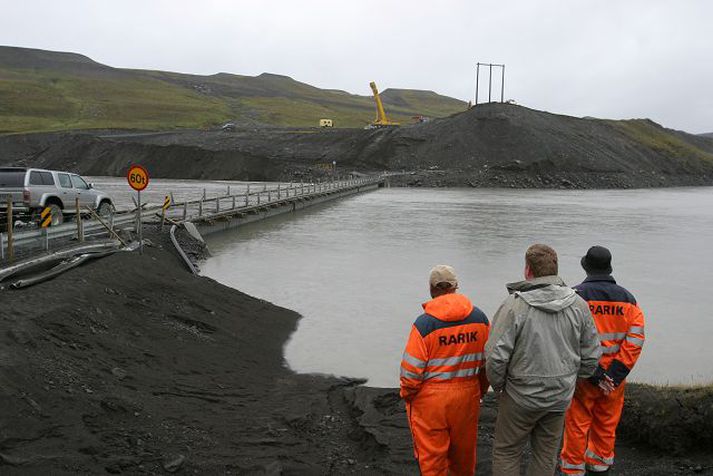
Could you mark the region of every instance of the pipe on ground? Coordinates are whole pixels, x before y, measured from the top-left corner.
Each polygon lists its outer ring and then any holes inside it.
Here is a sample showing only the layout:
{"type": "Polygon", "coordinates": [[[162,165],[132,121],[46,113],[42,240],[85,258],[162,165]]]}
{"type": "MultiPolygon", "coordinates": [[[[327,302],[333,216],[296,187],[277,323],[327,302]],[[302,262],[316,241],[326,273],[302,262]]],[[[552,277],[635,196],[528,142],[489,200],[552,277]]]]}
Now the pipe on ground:
{"type": "Polygon", "coordinates": [[[177,227],[176,225],[172,225],[170,231],[170,236],[172,242],[179,254],[187,265],[189,269],[194,275],[198,275],[199,273],[195,266],[185,253],[178,242],[175,236],[175,231],[177,227]]]}

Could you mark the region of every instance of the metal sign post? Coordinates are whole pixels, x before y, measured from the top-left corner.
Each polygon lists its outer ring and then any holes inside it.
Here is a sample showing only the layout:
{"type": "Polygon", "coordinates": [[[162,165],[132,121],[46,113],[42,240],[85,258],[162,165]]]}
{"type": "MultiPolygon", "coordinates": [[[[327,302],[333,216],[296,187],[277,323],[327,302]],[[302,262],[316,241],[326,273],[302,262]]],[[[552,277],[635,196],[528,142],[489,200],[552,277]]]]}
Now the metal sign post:
{"type": "Polygon", "coordinates": [[[143,255],[142,220],[141,191],[147,187],[149,183],[149,175],[146,169],[139,165],[131,165],[127,174],[127,181],[132,188],[137,191],[137,210],[136,208],[137,215],[136,219],[137,227],[137,231],[139,242],[139,253],[143,255]]]}
{"type": "Polygon", "coordinates": [[[44,233],[43,234],[44,242],[43,246],[45,251],[49,251],[49,227],[52,226],[52,222],[53,218],[52,213],[52,209],[49,207],[45,207],[41,213],[40,218],[41,216],[40,223],[44,233]]]}
{"type": "Polygon", "coordinates": [[[138,202],[137,211],[137,231],[139,242],[139,254],[143,254],[142,224],[141,209],[141,191],[137,189],[137,204],[138,202]]]}

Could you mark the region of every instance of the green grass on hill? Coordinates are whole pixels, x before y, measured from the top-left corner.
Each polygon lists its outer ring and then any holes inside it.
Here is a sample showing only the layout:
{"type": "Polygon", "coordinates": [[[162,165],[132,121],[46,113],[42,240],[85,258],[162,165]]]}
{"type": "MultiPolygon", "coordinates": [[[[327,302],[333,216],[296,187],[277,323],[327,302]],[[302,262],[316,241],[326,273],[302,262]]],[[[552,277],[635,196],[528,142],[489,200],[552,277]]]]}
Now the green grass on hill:
{"type": "MultiPolygon", "coordinates": [[[[247,78],[247,86],[241,84],[239,90],[224,77],[211,82],[210,77],[205,81],[211,94],[201,94],[189,83],[181,84],[177,81],[166,81],[159,78],[170,78],[153,73],[110,76],[82,76],[44,70],[0,69],[0,132],[23,132],[74,129],[113,128],[146,129],[198,128],[213,127],[229,120],[247,119],[277,126],[314,127],[322,117],[332,119],[336,127],[363,127],[373,120],[375,115],[373,99],[341,92],[320,90],[287,78],[268,79],[265,84],[256,83],[256,78],[247,78]]],[[[433,93],[423,96],[416,92],[399,90],[397,104],[385,103],[389,118],[404,124],[411,123],[413,115],[444,116],[460,111],[461,102],[454,100],[443,102],[444,98],[433,93]]]]}
{"type": "Polygon", "coordinates": [[[140,78],[80,77],[63,74],[50,74],[46,71],[18,70],[0,70],[0,131],[10,132],[92,128],[116,128],[161,129],[180,127],[203,127],[218,123],[231,116],[228,106],[220,100],[203,96],[186,89],[157,80],[140,78]]]}
{"type": "Polygon", "coordinates": [[[333,120],[336,127],[361,127],[365,125],[363,113],[335,109],[311,101],[281,97],[253,97],[244,99],[240,102],[254,111],[262,122],[282,126],[317,126],[320,118],[329,118],[333,120]]]}
{"type": "MultiPolygon", "coordinates": [[[[387,89],[381,96],[387,107],[412,111],[418,111],[418,115],[430,117],[444,117],[452,114],[455,112],[461,112],[467,110],[467,103],[450,98],[446,98],[430,91],[422,91],[398,89],[387,89]]],[[[407,118],[411,119],[413,113],[407,118]]]]}
{"type": "Polygon", "coordinates": [[[670,156],[686,157],[713,161],[713,154],[709,153],[682,139],[676,135],[648,120],[635,119],[631,120],[607,121],[607,122],[641,144],[670,156]]]}
{"type": "MultiPolygon", "coordinates": [[[[265,73],[254,77],[223,73],[207,76],[158,71],[119,69],[99,64],[82,55],[21,48],[0,46],[0,132],[17,132],[101,128],[158,129],[214,127],[230,120],[247,124],[258,123],[296,127],[315,127],[321,118],[331,118],[337,127],[363,127],[374,119],[374,101],[370,96],[360,96],[337,90],[320,89],[285,76],[265,73]]],[[[428,91],[388,89],[382,95],[387,113],[392,120],[409,123],[414,115],[442,117],[464,110],[466,103],[428,91]]]]}
{"type": "MultiPolygon", "coordinates": [[[[317,126],[320,118],[328,118],[334,120],[334,127],[361,128],[367,125],[374,119],[376,114],[374,105],[365,100],[363,105],[326,104],[305,100],[280,97],[256,97],[239,100],[241,106],[254,112],[261,122],[282,126],[311,127],[317,126]]],[[[387,109],[387,116],[392,120],[405,124],[412,123],[414,113],[402,108],[393,107],[387,109]]]]}

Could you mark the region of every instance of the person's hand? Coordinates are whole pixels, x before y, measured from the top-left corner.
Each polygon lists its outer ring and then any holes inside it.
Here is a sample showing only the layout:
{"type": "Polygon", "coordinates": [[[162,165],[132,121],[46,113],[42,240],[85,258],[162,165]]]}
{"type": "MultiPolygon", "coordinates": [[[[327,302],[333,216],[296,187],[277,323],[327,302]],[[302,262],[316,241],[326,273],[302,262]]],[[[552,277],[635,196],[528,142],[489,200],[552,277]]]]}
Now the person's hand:
{"type": "Polygon", "coordinates": [[[612,393],[615,389],[614,382],[611,377],[605,374],[601,379],[598,384],[599,389],[607,396],[612,393]]]}

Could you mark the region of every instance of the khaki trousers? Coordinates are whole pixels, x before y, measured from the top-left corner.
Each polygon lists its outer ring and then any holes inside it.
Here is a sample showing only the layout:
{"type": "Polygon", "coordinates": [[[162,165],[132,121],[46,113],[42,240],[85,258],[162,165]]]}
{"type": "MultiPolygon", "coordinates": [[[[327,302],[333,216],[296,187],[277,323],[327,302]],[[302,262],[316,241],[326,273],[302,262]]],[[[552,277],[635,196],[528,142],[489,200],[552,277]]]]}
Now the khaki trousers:
{"type": "Polygon", "coordinates": [[[503,392],[499,398],[493,450],[492,472],[493,476],[520,476],[520,467],[526,444],[529,438],[532,452],[532,456],[527,469],[527,476],[552,476],[555,471],[559,447],[563,429],[565,413],[527,409],[517,405],[507,393],[503,392]]]}

